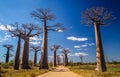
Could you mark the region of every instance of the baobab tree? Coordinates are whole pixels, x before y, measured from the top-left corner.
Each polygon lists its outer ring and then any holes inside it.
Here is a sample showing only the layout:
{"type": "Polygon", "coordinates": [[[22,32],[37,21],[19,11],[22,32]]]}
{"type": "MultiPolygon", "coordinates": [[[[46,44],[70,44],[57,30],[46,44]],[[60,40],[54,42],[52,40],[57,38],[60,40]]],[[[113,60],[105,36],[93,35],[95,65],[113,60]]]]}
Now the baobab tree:
{"type": "Polygon", "coordinates": [[[7,44],[2,46],[6,48],[7,48],[6,58],[5,63],[8,63],[9,61],[10,54],[10,50],[12,50],[13,46],[14,45],[7,44]]]}
{"type": "Polygon", "coordinates": [[[22,24],[23,29],[24,33],[23,32],[22,37],[24,41],[22,55],[22,69],[29,69],[30,68],[28,63],[29,55],[29,43],[30,37],[39,36],[39,35],[42,31],[40,27],[38,25],[31,23],[29,24],[22,24]]]}
{"type": "Polygon", "coordinates": [[[63,65],[66,66],[68,65],[68,56],[67,55],[70,51],[70,49],[68,48],[66,48],[62,50],[63,56],[63,65]]]}
{"type": "Polygon", "coordinates": [[[57,64],[59,65],[61,60],[60,57],[60,55],[57,55],[57,64]]]}
{"type": "Polygon", "coordinates": [[[53,26],[48,26],[47,22],[48,24],[48,21],[51,21],[55,19],[54,14],[53,16],[53,12],[52,14],[50,9],[45,9],[41,8],[39,9],[38,9],[32,12],[31,14],[35,19],[40,20],[43,24],[43,33],[42,44],[42,48],[41,52],[42,50],[41,56],[40,65],[40,69],[48,69],[48,39],[47,41],[48,35],[48,31],[49,31],[52,30],[50,31],[60,32],[64,30],[65,29],[61,27],[61,24],[51,25],[53,26]]]}
{"type": "Polygon", "coordinates": [[[16,24],[11,24],[11,26],[13,29],[8,28],[10,27],[5,26],[8,31],[9,32],[10,32],[12,37],[17,37],[18,39],[16,50],[14,61],[14,66],[13,66],[15,70],[19,70],[20,57],[20,53],[21,41],[22,36],[24,31],[23,32],[22,28],[20,28],[18,23],[14,23],[16,24]]]}
{"type": "Polygon", "coordinates": [[[51,51],[53,51],[53,67],[57,66],[56,65],[56,52],[60,47],[60,45],[52,45],[50,48],[51,51]]]}
{"type": "Polygon", "coordinates": [[[104,56],[103,50],[101,37],[100,32],[100,26],[102,25],[106,25],[110,23],[113,18],[113,17],[109,11],[108,11],[103,7],[97,7],[93,8],[87,9],[83,12],[82,13],[82,23],[89,25],[92,24],[94,25],[95,34],[96,42],[96,59],[97,65],[96,69],[97,71],[102,72],[106,71],[106,66],[104,56]]]}
{"type": "Polygon", "coordinates": [[[36,66],[37,62],[37,52],[40,51],[41,51],[41,50],[40,46],[31,46],[31,50],[34,51],[34,66],[36,66]]]}
{"type": "Polygon", "coordinates": [[[83,64],[83,55],[81,54],[79,55],[80,59],[80,63],[83,64]]]}

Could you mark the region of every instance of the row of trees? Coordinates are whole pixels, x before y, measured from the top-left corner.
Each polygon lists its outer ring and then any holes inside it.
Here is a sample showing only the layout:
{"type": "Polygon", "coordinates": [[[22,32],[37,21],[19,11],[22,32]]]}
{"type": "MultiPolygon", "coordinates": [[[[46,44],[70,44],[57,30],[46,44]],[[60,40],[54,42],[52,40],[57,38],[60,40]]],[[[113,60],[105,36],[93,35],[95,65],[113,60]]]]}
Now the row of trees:
{"type": "MultiPolygon", "coordinates": [[[[42,39],[41,56],[40,65],[40,69],[48,69],[48,42],[47,37],[48,39],[48,33],[49,31],[53,31],[56,32],[65,30],[66,29],[62,27],[60,23],[58,23],[54,25],[49,25],[48,27],[48,22],[52,20],[54,20],[55,17],[54,16],[50,9],[41,9],[43,8],[35,10],[31,14],[31,16],[37,20],[41,23],[43,23],[43,27],[41,28],[37,25],[32,23],[30,24],[22,24],[20,28],[17,23],[15,24],[10,25],[16,28],[12,29],[9,29],[7,28],[10,33],[15,37],[18,37],[18,41],[16,51],[15,60],[14,69],[18,69],[19,68],[19,64],[20,48],[21,39],[25,40],[24,41],[22,57],[22,67],[23,69],[27,69],[29,68],[28,64],[29,52],[29,43],[30,37],[38,36],[38,35],[42,33],[43,35],[42,39]]],[[[97,65],[96,70],[102,72],[106,71],[106,67],[105,63],[103,50],[101,37],[100,32],[100,27],[101,25],[105,25],[109,24],[113,18],[110,12],[105,9],[106,8],[101,7],[98,7],[94,8],[87,9],[83,12],[82,13],[82,23],[89,25],[94,25],[95,32],[96,44],[96,59],[97,65]]],[[[50,48],[54,53],[54,61],[53,65],[56,66],[56,52],[59,48],[61,46],[54,45],[50,48]]],[[[67,54],[69,50],[67,49],[63,49],[64,57],[65,57],[64,61],[64,65],[67,65],[68,63],[68,61],[67,54]]]]}
{"type": "Polygon", "coordinates": [[[30,38],[35,36],[39,36],[39,34],[42,34],[43,35],[42,42],[42,46],[40,50],[40,47],[37,47],[33,46],[30,48],[34,49],[35,53],[34,57],[35,56],[34,64],[35,63],[36,65],[36,61],[37,51],[41,50],[41,56],[40,65],[40,69],[48,69],[48,53],[47,49],[48,47],[47,43],[48,45],[48,39],[47,41],[48,35],[48,31],[51,31],[49,30],[57,32],[65,30],[60,23],[55,24],[50,26],[49,24],[49,27],[47,23],[50,21],[54,20],[55,17],[54,16],[50,9],[45,9],[39,8],[41,9],[38,9],[32,12],[31,15],[32,16],[36,19],[42,22],[43,24],[42,28],[36,24],[31,23],[25,24],[18,25],[20,24],[17,23],[9,25],[13,28],[10,29],[10,28],[6,26],[6,27],[10,33],[11,33],[12,37],[17,37],[18,39],[16,51],[14,63],[14,69],[18,70],[19,68],[20,60],[21,42],[21,38],[24,42],[22,49],[22,69],[28,69],[30,68],[28,64],[29,54],[29,48],[30,38]]]}

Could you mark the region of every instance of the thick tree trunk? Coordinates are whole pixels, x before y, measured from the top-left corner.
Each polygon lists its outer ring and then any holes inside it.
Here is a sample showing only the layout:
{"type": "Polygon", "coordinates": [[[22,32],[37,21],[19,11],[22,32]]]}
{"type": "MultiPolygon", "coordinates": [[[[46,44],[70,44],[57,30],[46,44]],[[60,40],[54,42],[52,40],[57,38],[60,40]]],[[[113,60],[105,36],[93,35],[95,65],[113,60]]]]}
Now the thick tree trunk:
{"type": "Polygon", "coordinates": [[[35,51],[34,54],[34,66],[36,66],[37,62],[37,51],[35,51]]]}
{"type": "Polygon", "coordinates": [[[19,36],[18,40],[16,52],[14,64],[14,68],[15,70],[19,70],[19,65],[20,59],[19,55],[20,57],[20,48],[21,42],[21,38],[19,36]]]}
{"type": "Polygon", "coordinates": [[[5,62],[8,63],[9,61],[9,48],[7,48],[6,60],[5,62]]]}
{"type": "Polygon", "coordinates": [[[66,67],[68,64],[68,58],[66,53],[66,67]]]}
{"type": "Polygon", "coordinates": [[[64,54],[64,61],[63,59],[64,63],[63,61],[65,67],[66,66],[68,65],[68,61],[67,54],[64,54]]]}
{"type": "Polygon", "coordinates": [[[52,52],[54,53],[53,56],[53,67],[57,66],[56,65],[56,51],[52,52]]]}
{"type": "Polygon", "coordinates": [[[102,43],[100,33],[100,28],[99,24],[95,23],[94,24],[95,33],[96,41],[96,59],[97,65],[96,70],[100,72],[102,72],[106,71],[106,66],[104,56],[102,45],[102,43]]]}
{"type": "Polygon", "coordinates": [[[84,57],[80,56],[80,64],[83,64],[83,58],[84,57]]]}
{"type": "Polygon", "coordinates": [[[40,69],[48,69],[48,58],[47,45],[47,31],[46,20],[44,20],[43,32],[42,45],[42,50],[40,64],[40,69]]]}
{"type": "Polygon", "coordinates": [[[60,57],[61,56],[57,55],[57,64],[60,65],[60,57]]]}
{"type": "Polygon", "coordinates": [[[24,43],[23,47],[22,60],[22,69],[30,69],[28,62],[29,58],[29,38],[26,38],[24,43]]]}

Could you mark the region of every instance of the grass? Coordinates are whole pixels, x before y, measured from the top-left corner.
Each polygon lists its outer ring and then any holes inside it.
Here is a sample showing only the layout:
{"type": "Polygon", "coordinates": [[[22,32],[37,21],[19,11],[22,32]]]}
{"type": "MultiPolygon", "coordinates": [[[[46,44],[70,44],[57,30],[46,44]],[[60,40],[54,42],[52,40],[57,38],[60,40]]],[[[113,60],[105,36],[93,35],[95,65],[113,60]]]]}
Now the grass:
{"type": "Polygon", "coordinates": [[[36,77],[38,75],[48,72],[50,70],[45,70],[41,69],[41,70],[34,68],[35,69],[24,70],[22,69],[18,70],[14,70],[10,68],[8,69],[1,69],[0,73],[0,77],[36,77]]]}
{"type": "Polygon", "coordinates": [[[92,65],[88,64],[90,65],[86,64],[85,65],[81,65],[69,66],[70,70],[81,75],[85,77],[120,77],[120,64],[107,64],[107,72],[103,72],[102,74],[102,72],[98,72],[93,69],[95,69],[95,65],[92,65]]]}

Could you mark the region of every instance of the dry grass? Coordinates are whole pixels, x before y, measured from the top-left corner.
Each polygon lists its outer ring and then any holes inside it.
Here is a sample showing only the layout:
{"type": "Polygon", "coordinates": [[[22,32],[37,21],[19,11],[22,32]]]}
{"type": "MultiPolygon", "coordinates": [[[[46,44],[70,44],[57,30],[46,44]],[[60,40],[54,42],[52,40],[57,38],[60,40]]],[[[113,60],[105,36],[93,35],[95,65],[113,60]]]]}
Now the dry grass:
{"type": "Polygon", "coordinates": [[[71,66],[69,67],[71,71],[73,71],[79,74],[84,76],[85,77],[120,77],[120,64],[115,64],[117,65],[113,64],[107,64],[108,71],[106,72],[101,73],[94,70],[95,69],[95,65],[83,65],[75,66],[71,66]]]}
{"type": "Polygon", "coordinates": [[[20,70],[6,69],[2,69],[0,72],[0,77],[36,77],[38,75],[48,72],[50,70],[46,70],[32,69],[26,70],[20,69],[20,70]]]}

